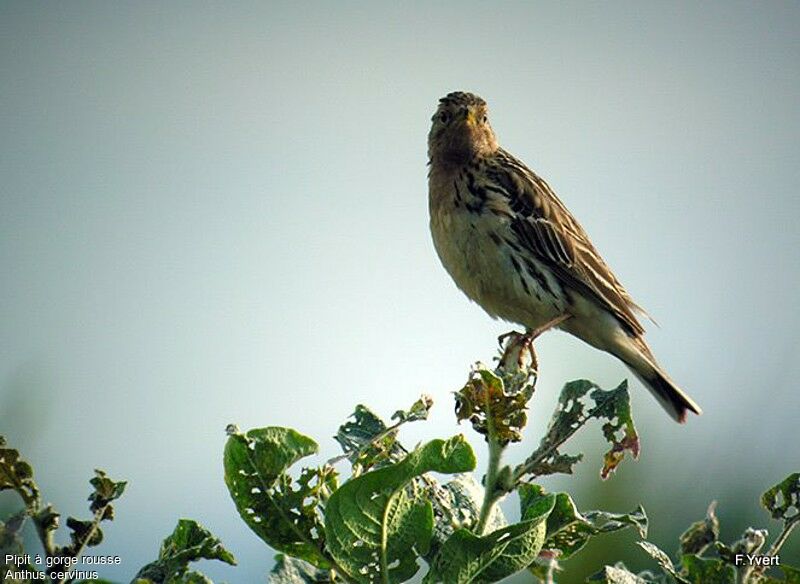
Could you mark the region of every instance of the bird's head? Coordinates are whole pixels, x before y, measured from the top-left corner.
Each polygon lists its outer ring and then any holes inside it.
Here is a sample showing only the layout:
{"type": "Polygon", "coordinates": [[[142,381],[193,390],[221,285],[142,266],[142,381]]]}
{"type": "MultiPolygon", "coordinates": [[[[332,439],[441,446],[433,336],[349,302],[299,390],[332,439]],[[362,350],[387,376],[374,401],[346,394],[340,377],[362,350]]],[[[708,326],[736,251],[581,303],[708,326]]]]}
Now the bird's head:
{"type": "Polygon", "coordinates": [[[431,164],[454,165],[464,164],[477,157],[489,155],[498,150],[498,144],[494,133],[488,121],[488,111],[486,102],[480,97],[474,94],[465,92],[453,92],[440,99],[438,107],[432,118],[432,124],[428,140],[428,153],[431,164]]]}

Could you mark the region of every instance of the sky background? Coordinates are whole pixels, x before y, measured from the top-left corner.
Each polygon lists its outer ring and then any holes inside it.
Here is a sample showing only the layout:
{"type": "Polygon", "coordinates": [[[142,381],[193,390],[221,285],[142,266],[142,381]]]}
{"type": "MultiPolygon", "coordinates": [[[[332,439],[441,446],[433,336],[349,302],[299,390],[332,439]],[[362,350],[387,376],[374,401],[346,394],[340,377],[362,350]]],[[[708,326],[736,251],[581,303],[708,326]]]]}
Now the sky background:
{"type": "MultiPolygon", "coordinates": [[[[130,483],[99,553],[122,555],[123,565],[102,574],[124,582],[152,558],[179,517],[194,517],[213,531],[239,559],[240,567],[202,565],[210,576],[235,584],[263,581],[274,554],[239,520],[221,477],[225,425],[291,425],[321,443],[321,461],[339,452],[331,435],[358,402],[387,417],[426,391],[437,401],[430,421],[403,430],[405,443],[466,432],[485,462],[485,449],[469,428],[454,423],[451,392],[464,383],[471,363],[492,358],[497,335],[511,327],[492,320],[458,291],[435,256],[427,225],[426,135],[438,98],[456,89],[483,95],[501,143],[546,178],[581,222],[628,290],[660,323],[647,337],[663,365],[706,411],[679,428],[636,381],[632,380],[633,406],[643,443],[641,461],[624,465],[612,481],[599,482],[599,428],[589,428],[576,446],[589,452],[576,476],[548,479],[546,488],[572,491],[583,509],[601,505],[623,512],[642,502],[652,518],[651,538],[672,552],[678,534],[716,498],[725,538],[734,539],[748,524],[777,528],[758,507],[758,494],[798,467],[800,229],[800,4],[795,2],[423,3],[3,2],[0,9],[0,432],[34,464],[42,490],[64,515],[85,515],[88,480],[96,466],[130,483]]],[[[619,362],[561,333],[550,333],[537,342],[542,373],[524,443],[509,450],[508,461],[519,462],[536,446],[564,381],[587,377],[609,388],[630,375],[619,362]]],[[[636,567],[650,566],[631,535],[610,550],[636,567]]],[[[4,493],[0,508],[10,510],[15,502],[4,493]]]]}

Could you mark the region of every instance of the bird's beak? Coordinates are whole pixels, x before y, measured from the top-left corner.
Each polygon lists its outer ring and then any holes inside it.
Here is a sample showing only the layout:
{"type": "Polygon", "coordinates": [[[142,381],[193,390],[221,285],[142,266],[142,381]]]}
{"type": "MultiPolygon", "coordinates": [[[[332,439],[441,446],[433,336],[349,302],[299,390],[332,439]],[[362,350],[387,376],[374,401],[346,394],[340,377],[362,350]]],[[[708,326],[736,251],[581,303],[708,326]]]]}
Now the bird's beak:
{"type": "Polygon", "coordinates": [[[474,109],[470,107],[471,108],[467,108],[466,117],[465,121],[468,126],[473,127],[477,126],[478,121],[476,113],[474,109]]]}

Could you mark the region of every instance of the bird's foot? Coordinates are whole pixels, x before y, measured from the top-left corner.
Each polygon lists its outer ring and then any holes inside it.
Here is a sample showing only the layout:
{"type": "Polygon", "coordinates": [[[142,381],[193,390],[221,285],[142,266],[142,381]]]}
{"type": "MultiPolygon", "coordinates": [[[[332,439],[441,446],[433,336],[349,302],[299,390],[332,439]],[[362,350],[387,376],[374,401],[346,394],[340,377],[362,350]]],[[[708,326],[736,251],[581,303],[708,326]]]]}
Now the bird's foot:
{"type": "Polygon", "coordinates": [[[508,339],[511,339],[510,344],[516,341],[517,337],[525,336],[524,334],[513,330],[506,333],[499,335],[497,338],[498,343],[501,350],[504,350],[508,339]]]}
{"type": "Polygon", "coordinates": [[[538,360],[535,352],[533,343],[541,334],[561,324],[571,316],[570,314],[563,314],[535,329],[527,329],[525,333],[520,333],[516,331],[511,331],[499,336],[498,339],[502,353],[501,364],[510,364],[515,361],[518,370],[524,367],[531,368],[538,373],[538,360]]]}
{"type": "Polygon", "coordinates": [[[510,366],[518,370],[525,368],[538,372],[538,362],[533,344],[535,337],[531,335],[531,331],[520,333],[516,331],[511,331],[497,337],[502,353],[500,360],[501,365],[506,369],[510,366]]]}

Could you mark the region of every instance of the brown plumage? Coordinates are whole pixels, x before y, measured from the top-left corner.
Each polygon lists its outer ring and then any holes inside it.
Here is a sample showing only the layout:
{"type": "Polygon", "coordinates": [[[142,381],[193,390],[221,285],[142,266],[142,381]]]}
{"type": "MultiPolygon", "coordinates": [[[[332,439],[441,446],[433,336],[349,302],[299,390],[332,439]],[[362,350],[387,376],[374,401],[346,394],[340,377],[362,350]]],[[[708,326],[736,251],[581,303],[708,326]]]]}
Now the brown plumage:
{"type": "Polygon", "coordinates": [[[588,236],[546,182],[500,146],[488,122],[486,101],[471,93],[454,92],[441,99],[429,135],[429,199],[432,236],[438,255],[459,288],[492,316],[524,325],[534,336],[555,326],[622,360],[637,375],[675,420],[684,422],[688,411],[702,413],[696,403],[678,388],[660,368],[643,337],[644,329],[636,316],[643,313],[611,271],[592,244],[588,236]]]}

